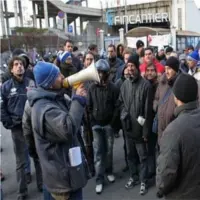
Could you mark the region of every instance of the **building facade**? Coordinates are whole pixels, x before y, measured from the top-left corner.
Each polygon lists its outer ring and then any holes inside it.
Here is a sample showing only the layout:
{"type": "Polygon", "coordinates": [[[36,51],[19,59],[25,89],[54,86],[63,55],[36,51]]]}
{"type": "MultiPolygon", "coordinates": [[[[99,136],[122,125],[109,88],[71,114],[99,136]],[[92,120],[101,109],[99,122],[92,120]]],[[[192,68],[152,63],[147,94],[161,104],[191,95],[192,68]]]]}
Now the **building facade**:
{"type": "MultiPolygon", "coordinates": [[[[157,32],[155,30],[155,34],[162,34],[162,29],[164,35],[168,31],[172,38],[170,43],[175,49],[180,50],[184,49],[186,46],[191,45],[196,46],[200,40],[200,10],[197,6],[194,0],[159,0],[152,2],[139,4],[107,9],[104,17],[107,24],[117,31],[123,27],[126,33],[130,33],[130,31],[139,27],[148,27],[152,29],[159,30],[161,31],[157,32]]],[[[136,35],[144,36],[148,36],[146,31],[143,33],[137,33],[136,35]]],[[[131,37],[139,37],[134,35],[131,37]]],[[[142,30],[141,28],[137,30],[142,30]]]]}

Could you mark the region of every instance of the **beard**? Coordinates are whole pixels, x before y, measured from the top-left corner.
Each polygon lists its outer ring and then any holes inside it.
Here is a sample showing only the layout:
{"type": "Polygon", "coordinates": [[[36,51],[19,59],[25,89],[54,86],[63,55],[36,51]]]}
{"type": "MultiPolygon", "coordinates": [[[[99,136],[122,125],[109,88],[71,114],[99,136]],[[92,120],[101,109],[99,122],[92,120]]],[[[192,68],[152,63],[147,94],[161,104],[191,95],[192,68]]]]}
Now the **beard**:
{"type": "Polygon", "coordinates": [[[114,62],[116,59],[116,57],[109,57],[109,61],[112,62],[114,62]]]}

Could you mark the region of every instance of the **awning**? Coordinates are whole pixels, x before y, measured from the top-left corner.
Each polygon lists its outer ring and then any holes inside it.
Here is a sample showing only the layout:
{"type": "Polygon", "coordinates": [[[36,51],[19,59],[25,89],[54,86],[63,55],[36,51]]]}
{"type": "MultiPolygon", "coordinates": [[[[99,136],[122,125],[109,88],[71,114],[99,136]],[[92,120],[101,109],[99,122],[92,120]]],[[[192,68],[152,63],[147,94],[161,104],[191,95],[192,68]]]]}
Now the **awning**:
{"type": "Polygon", "coordinates": [[[170,32],[170,30],[169,29],[159,28],[143,27],[139,27],[132,29],[125,34],[125,36],[130,37],[141,37],[151,35],[162,35],[169,34],[170,32]]]}
{"type": "Polygon", "coordinates": [[[195,32],[191,31],[187,31],[179,30],[177,32],[177,36],[195,36],[200,37],[200,33],[195,32]]]}

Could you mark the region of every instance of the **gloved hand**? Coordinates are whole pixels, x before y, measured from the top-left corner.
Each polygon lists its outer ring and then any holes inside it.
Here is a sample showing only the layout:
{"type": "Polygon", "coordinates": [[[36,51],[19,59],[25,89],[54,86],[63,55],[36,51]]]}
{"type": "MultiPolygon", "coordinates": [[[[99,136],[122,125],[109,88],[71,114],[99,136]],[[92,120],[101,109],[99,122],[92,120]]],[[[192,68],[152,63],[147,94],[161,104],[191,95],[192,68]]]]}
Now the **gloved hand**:
{"type": "Polygon", "coordinates": [[[158,190],[156,194],[157,198],[163,198],[163,196],[164,196],[162,191],[160,190],[158,190]]]}

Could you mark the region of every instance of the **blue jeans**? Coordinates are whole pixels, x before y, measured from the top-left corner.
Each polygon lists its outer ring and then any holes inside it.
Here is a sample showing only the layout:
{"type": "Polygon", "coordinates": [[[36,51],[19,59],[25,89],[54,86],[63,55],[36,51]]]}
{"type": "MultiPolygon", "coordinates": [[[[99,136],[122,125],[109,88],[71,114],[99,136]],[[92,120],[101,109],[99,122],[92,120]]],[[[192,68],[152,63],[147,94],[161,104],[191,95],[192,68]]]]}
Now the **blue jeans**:
{"type": "Polygon", "coordinates": [[[47,190],[45,186],[43,186],[43,192],[44,200],[54,200],[54,199],[51,195],[47,190]]]}
{"type": "Polygon", "coordinates": [[[129,167],[130,175],[132,178],[138,178],[137,171],[138,159],[137,159],[139,155],[140,165],[140,181],[144,183],[148,182],[147,181],[148,165],[148,154],[146,144],[145,142],[140,143],[136,143],[134,139],[130,137],[127,136],[126,138],[127,150],[128,163],[129,167]]]}
{"type": "Polygon", "coordinates": [[[72,192],[70,196],[70,200],[83,200],[82,189],[77,190],[76,192],[72,192]]]}
{"type": "Polygon", "coordinates": [[[1,187],[1,195],[0,193],[1,200],[3,200],[3,191],[1,187]]]}
{"type": "Polygon", "coordinates": [[[14,150],[16,161],[16,170],[18,186],[18,196],[23,196],[27,194],[27,186],[25,172],[26,159],[25,150],[25,141],[22,129],[21,127],[17,127],[11,130],[13,143],[14,150]]]}
{"type": "Polygon", "coordinates": [[[93,133],[93,140],[94,154],[95,160],[96,176],[97,174],[96,180],[97,184],[102,184],[103,182],[104,177],[105,173],[110,176],[113,172],[113,151],[114,137],[114,133],[112,127],[109,125],[105,126],[101,126],[97,125],[92,127],[93,133]]]}
{"type": "Polygon", "coordinates": [[[31,163],[29,154],[28,147],[29,146],[25,145],[25,153],[26,159],[25,170],[26,174],[29,173],[31,173],[31,163]]]}

